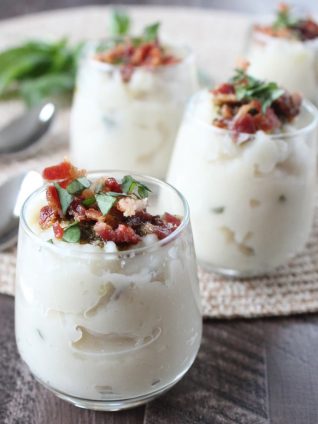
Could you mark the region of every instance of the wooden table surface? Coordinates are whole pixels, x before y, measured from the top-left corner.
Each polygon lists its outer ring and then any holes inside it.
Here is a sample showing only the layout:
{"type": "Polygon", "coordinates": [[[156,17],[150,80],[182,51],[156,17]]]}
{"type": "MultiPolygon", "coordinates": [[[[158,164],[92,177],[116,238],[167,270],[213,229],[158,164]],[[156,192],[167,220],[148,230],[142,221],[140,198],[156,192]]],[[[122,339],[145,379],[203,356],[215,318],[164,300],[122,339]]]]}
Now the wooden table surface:
{"type": "Polygon", "coordinates": [[[144,407],[122,412],[105,413],[82,410],[58,399],[35,381],[17,353],[14,336],[14,299],[0,294],[0,424],[140,424],[194,424],[198,423],[215,424],[318,424],[318,315],[312,315],[284,318],[249,320],[205,320],[203,341],[197,360],[187,375],[168,393],[144,407]]]}

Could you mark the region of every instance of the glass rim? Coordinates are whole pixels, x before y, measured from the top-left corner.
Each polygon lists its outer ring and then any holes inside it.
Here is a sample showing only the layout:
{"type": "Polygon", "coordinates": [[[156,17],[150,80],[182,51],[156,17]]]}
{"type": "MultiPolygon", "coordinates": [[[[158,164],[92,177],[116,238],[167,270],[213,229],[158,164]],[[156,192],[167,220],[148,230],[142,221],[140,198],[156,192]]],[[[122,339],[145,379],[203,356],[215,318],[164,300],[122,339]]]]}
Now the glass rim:
{"type": "MultiPolygon", "coordinates": [[[[193,49],[189,46],[185,44],[176,44],[162,43],[169,47],[180,51],[184,50],[184,55],[180,57],[180,61],[171,64],[161,65],[155,67],[151,67],[146,65],[136,66],[132,69],[136,70],[140,69],[141,70],[151,71],[153,73],[157,73],[174,69],[182,66],[194,59],[195,55],[193,49]]],[[[113,71],[120,71],[122,66],[119,64],[111,64],[99,61],[93,57],[89,56],[85,57],[85,53],[84,55],[85,59],[96,69],[102,72],[113,71]]],[[[102,41],[102,39],[98,41],[91,41],[87,43],[87,49],[89,52],[89,47],[93,48],[95,45],[95,47],[102,41]]],[[[120,37],[109,37],[104,40],[107,41],[112,40],[123,39],[120,37]]]]}
{"type": "MultiPolygon", "coordinates": [[[[125,250],[119,250],[115,252],[109,252],[96,250],[96,251],[87,250],[83,247],[81,250],[72,248],[72,243],[68,243],[67,254],[72,254],[75,256],[91,256],[100,255],[112,258],[125,258],[145,253],[154,250],[170,243],[179,237],[188,226],[190,222],[190,212],[188,203],[186,199],[180,191],[172,185],[157,178],[132,172],[132,171],[112,169],[113,170],[101,170],[91,171],[87,173],[87,177],[110,176],[114,173],[119,173],[123,175],[130,175],[135,178],[143,179],[152,183],[158,186],[163,186],[173,191],[181,201],[184,211],[184,215],[180,224],[173,232],[163,239],[157,239],[155,242],[148,245],[125,250]]],[[[32,192],[23,203],[20,215],[20,224],[29,236],[36,240],[37,243],[58,252],[63,252],[64,248],[64,244],[57,244],[49,243],[34,232],[28,223],[26,217],[26,210],[30,202],[34,199],[47,188],[48,184],[44,184],[44,185],[32,192]]],[[[92,246],[92,245],[88,243],[81,246],[92,246]]],[[[73,244],[78,245],[78,243],[73,244]]]]}
{"type": "MultiPolygon", "coordinates": [[[[309,123],[304,126],[300,128],[296,128],[290,132],[274,134],[269,134],[263,131],[259,131],[253,134],[245,133],[241,132],[237,134],[235,131],[217,127],[197,117],[190,116],[192,120],[193,119],[200,124],[208,128],[212,132],[223,135],[229,135],[237,137],[237,136],[248,137],[249,141],[255,139],[258,133],[261,132],[265,134],[272,139],[288,139],[304,134],[308,133],[315,129],[318,125],[318,109],[312,102],[307,99],[302,99],[301,110],[304,109],[311,114],[311,119],[309,123]]],[[[186,115],[190,113],[192,108],[194,107],[194,103],[197,98],[204,93],[209,92],[206,90],[201,90],[195,94],[190,101],[188,110],[186,111],[186,115]]]]}

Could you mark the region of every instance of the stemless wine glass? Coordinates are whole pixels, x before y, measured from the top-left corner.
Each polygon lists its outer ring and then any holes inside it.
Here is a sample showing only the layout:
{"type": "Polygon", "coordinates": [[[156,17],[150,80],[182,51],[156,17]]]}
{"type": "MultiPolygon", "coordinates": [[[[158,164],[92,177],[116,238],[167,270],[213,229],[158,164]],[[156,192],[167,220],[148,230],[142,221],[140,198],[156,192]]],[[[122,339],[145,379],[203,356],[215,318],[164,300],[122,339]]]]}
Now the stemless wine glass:
{"type": "Polygon", "coordinates": [[[309,101],[304,101],[299,116],[287,131],[274,135],[258,132],[254,135],[248,134],[234,134],[230,131],[213,126],[202,112],[202,104],[206,104],[207,92],[201,92],[194,97],[186,114],[178,136],[167,179],[184,193],[190,205],[196,251],[199,261],[207,268],[220,273],[240,277],[258,275],[271,271],[302,250],[308,238],[312,224],[315,201],[316,175],[317,110],[309,101]]]}
{"type": "Polygon", "coordinates": [[[91,47],[83,59],[79,71],[71,114],[71,157],[74,162],[87,169],[127,169],[161,178],[165,177],[173,145],[186,103],[191,95],[198,89],[197,73],[193,53],[186,47],[173,47],[172,52],[182,60],[178,63],[152,68],[141,66],[134,69],[129,81],[124,81],[120,66],[100,62],[93,57],[97,47],[91,47]]]}
{"type": "MultiPolygon", "coordinates": [[[[248,70],[249,74],[257,78],[276,82],[290,91],[302,93],[306,97],[318,105],[318,39],[303,41],[292,39],[280,38],[268,35],[257,30],[257,26],[253,25],[249,29],[245,48],[244,55],[248,60],[250,65],[248,70]]],[[[270,22],[264,21],[263,24],[270,22]]]]}
{"type": "MultiPolygon", "coordinates": [[[[197,273],[188,206],[182,195],[171,186],[153,178],[133,175],[152,190],[149,212],[158,212],[158,206],[183,217],[177,230],[164,239],[145,246],[124,251],[106,252],[96,246],[61,243],[56,245],[43,240],[35,222],[42,200],[45,196],[45,187],[34,192],[24,204],[19,234],[16,289],[16,339],[20,354],[36,378],[56,395],[81,407],[99,410],[118,410],[141,404],[159,395],[174,385],[187,372],[197,355],[201,338],[202,323],[200,311],[197,273]]],[[[126,174],[117,170],[100,174],[90,174],[89,178],[94,179],[102,175],[111,175],[119,179],[126,174]]]]}

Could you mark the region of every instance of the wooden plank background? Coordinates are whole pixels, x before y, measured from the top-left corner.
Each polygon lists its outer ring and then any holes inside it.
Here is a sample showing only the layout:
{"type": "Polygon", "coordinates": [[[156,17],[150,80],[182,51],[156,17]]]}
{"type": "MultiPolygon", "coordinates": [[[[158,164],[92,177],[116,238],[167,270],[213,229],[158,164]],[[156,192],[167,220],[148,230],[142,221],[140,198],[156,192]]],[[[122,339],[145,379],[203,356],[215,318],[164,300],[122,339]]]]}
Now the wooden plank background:
{"type": "Polygon", "coordinates": [[[82,410],[58,399],[36,382],[18,356],[14,336],[14,302],[12,297],[0,295],[0,424],[142,424],[318,424],[318,315],[298,317],[252,320],[207,320],[204,325],[204,336],[199,355],[194,365],[184,379],[165,395],[144,407],[122,412],[108,413],[95,412],[82,410]]]}

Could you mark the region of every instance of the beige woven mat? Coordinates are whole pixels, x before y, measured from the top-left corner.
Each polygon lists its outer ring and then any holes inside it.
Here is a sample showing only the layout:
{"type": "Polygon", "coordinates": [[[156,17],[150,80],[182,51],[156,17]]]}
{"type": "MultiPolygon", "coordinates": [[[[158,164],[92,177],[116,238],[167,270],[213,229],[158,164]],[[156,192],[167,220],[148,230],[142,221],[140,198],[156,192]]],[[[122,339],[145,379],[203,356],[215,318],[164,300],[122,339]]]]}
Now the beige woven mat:
{"type": "MultiPolygon", "coordinates": [[[[212,317],[251,317],[289,314],[318,311],[318,212],[313,231],[305,251],[291,262],[288,266],[283,267],[272,276],[249,280],[225,280],[215,275],[199,271],[204,315],[212,317]]],[[[137,27],[158,19],[162,21],[164,35],[169,38],[192,45],[197,54],[198,63],[217,80],[228,76],[237,56],[241,52],[249,17],[232,13],[180,8],[134,7],[130,9],[137,27]]],[[[0,49],[8,45],[33,37],[43,37],[43,27],[48,37],[59,37],[67,35],[73,40],[82,39],[84,26],[86,39],[104,36],[108,11],[107,7],[88,7],[40,14],[1,22],[0,31],[0,49]]],[[[0,161],[0,183],[13,174],[30,169],[40,170],[48,164],[60,160],[67,152],[68,114],[64,112],[59,117],[49,137],[49,146],[41,151],[36,157],[23,161],[0,161]]],[[[13,294],[15,269],[15,249],[0,254],[0,293],[13,294]]],[[[18,103],[0,103],[0,125],[6,122],[23,107],[18,103]]]]}

